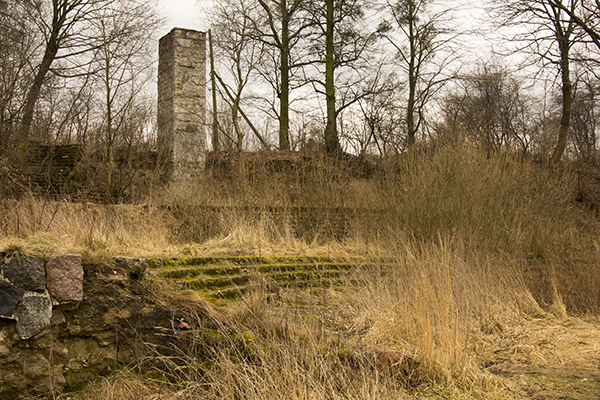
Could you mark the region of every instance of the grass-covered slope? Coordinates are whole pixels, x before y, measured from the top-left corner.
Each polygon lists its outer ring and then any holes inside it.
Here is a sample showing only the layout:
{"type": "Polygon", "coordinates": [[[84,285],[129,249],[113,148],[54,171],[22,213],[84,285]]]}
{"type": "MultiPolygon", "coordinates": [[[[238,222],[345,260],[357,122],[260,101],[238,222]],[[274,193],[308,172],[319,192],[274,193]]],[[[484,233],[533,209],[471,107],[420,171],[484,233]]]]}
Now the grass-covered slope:
{"type": "Polygon", "coordinates": [[[32,198],[1,201],[0,223],[3,245],[43,252],[72,251],[91,257],[116,254],[143,256],[156,261],[151,272],[167,286],[151,286],[163,296],[198,296],[191,290],[177,291],[171,281],[210,297],[224,288],[233,289],[238,300],[213,310],[221,328],[210,341],[202,327],[204,315],[194,318],[194,301],[189,301],[190,324],[196,334],[198,354],[185,354],[185,365],[164,363],[159,379],[122,374],[90,388],[83,395],[89,398],[127,398],[124,392],[165,393],[166,398],[319,398],[374,399],[426,397],[455,398],[558,398],[586,399],[599,391],[596,366],[600,361],[600,351],[592,346],[598,326],[593,322],[600,311],[600,227],[595,212],[584,206],[587,188],[582,188],[580,171],[570,165],[550,167],[505,155],[488,157],[466,145],[431,152],[408,159],[387,160],[359,177],[335,160],[315,156],[285,163],[286,168],[274,168],[269,158],[237,159],[226,174],[209,175],[195,186],[173,186],[156,191],[143,204],[102,207],[91,204],[48,203],[32,198]],[[316,279],[332,279],[334,285],[308,285],[312,290],[284,282],[310,282],[316,279]],[[580,362],[579,378],[569,375],[567,366],[580,362]],[[282,289],[276,299],[271,295],[270,282],[282,289]],[[341,267],[333,269],[326,259],[341,267]]]}

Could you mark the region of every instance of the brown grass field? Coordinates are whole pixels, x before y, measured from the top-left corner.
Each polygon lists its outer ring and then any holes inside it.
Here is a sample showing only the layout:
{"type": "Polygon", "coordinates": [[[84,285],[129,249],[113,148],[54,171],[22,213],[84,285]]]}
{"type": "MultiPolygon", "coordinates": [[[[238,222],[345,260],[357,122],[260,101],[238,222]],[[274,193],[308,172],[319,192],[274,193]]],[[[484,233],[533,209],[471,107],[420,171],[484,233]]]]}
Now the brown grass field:
{"type": "Polygon", "coordinates": [[[383,164],[374,172],[358,178],[329,160],[317,158],[276,168],[265,160],[249,164],[239,160],[226,176],[209,176],[196,187],[172,185],[148,194],[140,204],[105,206],[79,202],[46,202],[33,196],[0,201],[0,247],[51,254],[60,251],[81,253],[85,259],[121,255],[145,256],[272,255],[326,256],[357,261],[345,285],[317,290],[286,289],[278,305],[269,302],[260,284],[241,300],[223,305],[210,303],[189,291],[147,289],[161,301],[185,302],[200,326],[207,317],[221,328],[218,343],[203,350],[204,360],[191,357],[185,367],[164,361],[165,368],[145,377],[126,369],[92,384],[79,393],[51,393],[50,399],[427,399],[600,399],[600,221],[588,200],[593,197],[593,187],[582,185],[581,171],[571,164],[552,168],[504,155],[488,157],[465,145],[421,155],[412,160],[399,159],[383,164]],[[310,219],[295,218],[295,211],[310,212],[310,219]]]}

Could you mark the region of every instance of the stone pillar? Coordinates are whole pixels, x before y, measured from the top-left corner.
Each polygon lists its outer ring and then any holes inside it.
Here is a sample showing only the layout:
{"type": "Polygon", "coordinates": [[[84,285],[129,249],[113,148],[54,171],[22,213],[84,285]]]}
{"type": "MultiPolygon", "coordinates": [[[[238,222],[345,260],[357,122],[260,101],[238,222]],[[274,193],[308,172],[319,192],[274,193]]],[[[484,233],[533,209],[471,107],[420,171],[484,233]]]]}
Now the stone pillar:
{"type": "Polygon", "coordinates": [[[166,165],[166,177],[172,181],[189,181],[198,179],[203,173],[206,155],[205,114],[206,55],[205,46],[205,32],[175,28],[159,40],[158,95],[158,143],[159,157],[166,165]]]}

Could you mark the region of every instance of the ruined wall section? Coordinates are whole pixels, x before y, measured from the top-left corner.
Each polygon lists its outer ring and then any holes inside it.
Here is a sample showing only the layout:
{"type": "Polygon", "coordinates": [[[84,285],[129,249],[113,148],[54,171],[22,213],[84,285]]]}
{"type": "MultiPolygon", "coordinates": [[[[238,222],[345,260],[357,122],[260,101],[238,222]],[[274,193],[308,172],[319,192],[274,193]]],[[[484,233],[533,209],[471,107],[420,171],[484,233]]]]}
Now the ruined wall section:
{"type": "Polygon", "coordinates": [[[194,180],[200,177],[204,169],[206,155],[205,110],[206,65],[205,32],[175,28],[160,40],[159,46],[158,96],[158,145],[161,158],[166,165],[167,177],[171,180],[194,180]]]}
{"type": "Polygon", "coordinates": [[[46,261],[39,255],[0,254],[0,400],[10,400],[65,391],[78,390],[101,376],[107,376],[135,362],[138,367],[155,357],[166,356],[173,360],[179,355],[188,354],[193,331],[177,328],[184,315],[180,308],[157,300],[155,288],[145,279],[147,264],[145,260],[117,256],[111,260],[83,262],[79,254],[56,254],[46,261]]]}

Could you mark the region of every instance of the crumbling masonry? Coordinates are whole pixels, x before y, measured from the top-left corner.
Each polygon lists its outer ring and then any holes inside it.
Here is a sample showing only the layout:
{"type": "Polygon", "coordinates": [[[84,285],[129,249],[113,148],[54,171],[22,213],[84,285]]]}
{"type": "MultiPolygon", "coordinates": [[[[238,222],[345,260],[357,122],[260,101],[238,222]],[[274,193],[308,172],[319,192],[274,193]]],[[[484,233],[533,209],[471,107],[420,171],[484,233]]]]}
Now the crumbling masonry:
{"type": "Polygon", "coordinates": [[[165,164],[167,180],[175,181],[190,181],[198,179],[202,174],[206,158],[205,129],[205,101],[206,69],[205,33],[181,28],[174,28],[171,32],[160,39],[159,45],[158,92],[158,147],[160,158],[165,164]]]}

